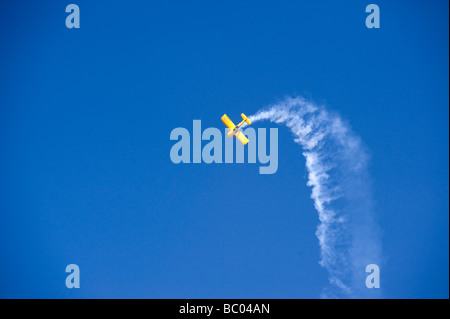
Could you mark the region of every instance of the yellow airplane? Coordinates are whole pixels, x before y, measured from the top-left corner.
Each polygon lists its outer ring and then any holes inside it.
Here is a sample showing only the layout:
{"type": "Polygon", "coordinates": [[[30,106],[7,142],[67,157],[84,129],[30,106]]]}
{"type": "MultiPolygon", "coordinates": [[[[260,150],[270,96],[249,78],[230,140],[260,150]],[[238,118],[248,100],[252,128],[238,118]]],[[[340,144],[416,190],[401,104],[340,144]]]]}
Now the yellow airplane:
{"type": "Polygon", "coordinates": [[[243,145],[247,144],[249,140],[247,138],[239,129],[244,122],[245,122],[250,125],[252,123],[251,122],[248,118],[243,112],[241,115],[243,121],[241,122],[236,126],[229,118],[225,113],[221,118],[222,122],[229,128],[229,132],[227,134],[228,137],[236,136],[236,137],[243,145]]]}

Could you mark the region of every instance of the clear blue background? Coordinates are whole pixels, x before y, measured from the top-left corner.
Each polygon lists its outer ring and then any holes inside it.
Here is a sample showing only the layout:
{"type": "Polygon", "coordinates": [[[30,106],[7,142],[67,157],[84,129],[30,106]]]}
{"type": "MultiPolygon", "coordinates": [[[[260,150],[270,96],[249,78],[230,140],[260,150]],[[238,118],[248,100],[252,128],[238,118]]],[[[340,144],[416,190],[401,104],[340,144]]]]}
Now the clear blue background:
{"type": "MultiPolygon", "coordinates": [[[[386,261],[380,273],[384,298],[449,298],[449,82],[448,1],[376,1],[381,11],[381,29],[366,29],[365,1],[75,1],[81,9],[81,29],[66,29],[65,1],[1,1],[0,11],[0,298],[148,297],[153,298],[317,298],[328,284],[326,271],[319,266],[319,243],[314,234],[318,221],[306,182],[306,172],[301,152],[286,128],[279,128],[279,169],[275,175],[258,175],[258,164],[175,165],[169,159],[171,129],[182,126],[192,130],[192,119],[201,119],[204,127],[221,127],[220,116],[225,112],[236,121],[242,111],[249,115],[287,95],[303,95],[340,112],[371,151],[371,172],[377,220],[383,233],[383,257],[386,261]],[[65,288],[65,265],[77,263],[81,270],[81,289],[65,288]]],[[[256,127],[269,127],[269,123],[259,123],[256,127]]]]}

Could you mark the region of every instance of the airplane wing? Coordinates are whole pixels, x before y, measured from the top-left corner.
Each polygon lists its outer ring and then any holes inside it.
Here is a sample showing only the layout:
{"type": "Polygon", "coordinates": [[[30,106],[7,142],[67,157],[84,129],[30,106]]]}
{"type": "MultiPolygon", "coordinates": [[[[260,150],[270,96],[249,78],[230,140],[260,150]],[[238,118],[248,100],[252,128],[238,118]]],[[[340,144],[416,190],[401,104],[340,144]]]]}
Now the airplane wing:
{"type": "Polygon", "coordinates": [[[247,138],[241,131],[237,131],[237,133],[235,135],[238,140],[244,145],[246,145],[247,144],[249,140],[247,138]]]}
{"type": "Polygon", "coordinates": [[[229,118],[225,113],[221,118],[222,122],[231,130],[233,130],[236,126],[229,118]]]}

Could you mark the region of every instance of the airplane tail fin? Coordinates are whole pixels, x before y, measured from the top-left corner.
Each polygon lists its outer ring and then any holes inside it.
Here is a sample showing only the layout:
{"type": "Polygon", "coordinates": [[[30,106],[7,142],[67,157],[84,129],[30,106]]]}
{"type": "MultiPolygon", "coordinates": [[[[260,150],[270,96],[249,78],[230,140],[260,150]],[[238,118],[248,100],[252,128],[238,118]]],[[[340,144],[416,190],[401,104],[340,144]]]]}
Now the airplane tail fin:
{"type": "Polygon", "coordinates": [[[248,124],[249,124],[250,126],[251,122],[247,116],[243,113],[242,112],[241,116],[244,121],[248,124]]]}

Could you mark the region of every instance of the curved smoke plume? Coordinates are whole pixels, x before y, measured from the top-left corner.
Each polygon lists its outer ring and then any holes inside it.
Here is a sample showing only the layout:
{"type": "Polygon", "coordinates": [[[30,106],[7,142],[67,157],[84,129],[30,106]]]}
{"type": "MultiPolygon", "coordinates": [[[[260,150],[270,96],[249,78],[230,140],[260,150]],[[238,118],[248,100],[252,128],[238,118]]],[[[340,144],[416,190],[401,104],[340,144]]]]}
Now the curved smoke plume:
{"type": "Polygon", "coordinates": [[[339,116],[301,97],[290,98],[250,116],[252,122],[267,120],[287,126],[294,135],[294,141],[302,147],[308,173],[307,185],[313,189],[311,195],[320,220],[316,233],[320,246],[321,258],[320,263],[329,273],[330,286],[324,289],[322,297],[329,298],[343,297],[352,298],[379,297],[379,289],[368,289],[365,284],[367,264],[375,264],[380,265],[381,261],[379,233],[374,219],[369,177],[367,167],[368,157],[361,141],[342,120],[339,116]]]}

